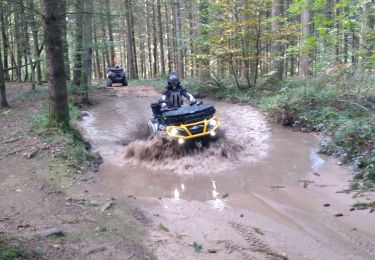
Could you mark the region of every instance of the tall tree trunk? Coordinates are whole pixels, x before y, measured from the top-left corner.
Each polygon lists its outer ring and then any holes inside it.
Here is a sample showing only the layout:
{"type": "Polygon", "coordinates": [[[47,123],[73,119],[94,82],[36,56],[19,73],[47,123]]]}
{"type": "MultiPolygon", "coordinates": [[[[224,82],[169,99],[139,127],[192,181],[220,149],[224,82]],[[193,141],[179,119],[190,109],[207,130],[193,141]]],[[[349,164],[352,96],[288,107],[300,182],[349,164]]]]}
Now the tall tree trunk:
{"type": "Polygon", "coordinates": [[[374,53],[375,46],[375,42],[373,38],[373,34],[375,27],[375,0],[372,0],[368,3],[366,3],[365,8],[365,15],[364,28],[365,34],[364,32],[365,38],[364,36],[363,44],[360,46],[364,45],[366,49],[364,52],[366,57],[371,57],[374,53]]]}
{"type": "Polygon", "coordinates": [[[138,79],[138,70],[137,53],[136,47],[135,34],[135,25],[133,11],[133,7],[132,0],[128,0],[130,1],[130,13],[131,27],[132,45],[132,46],[134,61],[135,79],[138,79]]]}
{"type": "Polygon", "coordinates": [[[105,1],[106,14],[106,18],[108,30],[108,34],[110,43],[110,66],[114,67],[115,65],[115,55],[114,44],[114,40],[112,26],[112,22],[110,10],[110,1],[108,0],[105,1]]]}
{"type": "Polygon", "coordinates": [[[1,51],[0,52],[0,107],[4,108],[9,106],[7,101],[6,94],[6,90],[4,74],[3,66],[2,62],[1,51]]]}
{"type": "MultiPolygon", "coordinates": [[[[80,92],[81,83],[82,63],[82,57],[83,27],[83,22],[84,4],[84,0],[75,0],[75,31],[74,35],[75,41],[74,66],[73,71],[73,95],[78,95],[80,92]]],[[[78,101],[78,97],[76,96],[77,101],[78,101]]]]}
{"type": "MultiPolygon", "coordinates": [[[[32,85],[32,90],[35,90],[35,65],[32,59],[30,44],[30,39],[29,34],[28,23],[30,19],[31,13],[31,11],[25,12],[25,8],[22,4],[21,9],[21,11],[23,18],[24,41],[24,51],[26,59],[25,58],[26,63],[30,65],[31,71],[31,78],[30,78],[32,85]]],[[[25,74],[25,78],[29,79],[28,74],[28,66],[26,65],[25,68],[26,73],[25,74]]]]}
{"type": "MultiPolygon", "coordinates": [[[[335,51],[336,61],[337,63],[341,63],[342,62],[340,50],[341,42],[341,21],[339,18],[341,14],[340,12],[340,8],[336,8],[335,17],[336,23],[335,21],[336,32],[335,51]]],[[[339,4],[341,0],[336,0],[336,4],[339,4]]]]}
{"type": "MultiPolygon", "coordinates": [[[[301,16],[301,21],[302,27],[301,31],[302,35],[301,42],[303,44],[305,44],[310,34],[310,7],[309,9],[310,4],[310,0],[305,0],[303,10],[301,16]]],[[[305,48],[305,50],[301,51],[300,55],[299,66],[299,74],[301,77],[305,77],[309,75],[310,74],[309,69],[310,63],[309,52],[308,48],[305,48]]]]}
{"type": "Polygon", "coordinates": [[[156,21],[156,16],[155,3],[153,0],[152,5],[152,22],[153,40],[153,73],[156,77],[158,74],[158,61],[157,40],[156,21]]]}
{"type": "Polygon", "coordinates": [[[94,28],[94,42],[96,47],[95,50],[95,59],[97,75],[98,78],[101,79],[103,78],[103,71],[105,71],[106,70],[102,70],[100,64],[100,59],[98,47],[97,31],[96,29],[98,28],[94,28]]]}
{"type": "MultiPolygon", "coordinates": [[[[283,55],[283,46],[278,37],[273,37],[271,47],[271,71],[274,71],[277,78],[281,80],[283,75],[283,65],[284,67],[282,53],[283,55]]],[[[282,18],[283,12],[283,0],[273,0],[272,3],[272,10],[271,15],[272,19],[271,28],[271,33],[272,35],[276,35],[279,33],[281,25],[280,20],[282,18]]]]}
{"type": "Polygon", "coordinates": [[[21,82],[22,72],[21,67],[22,69],[22,49],[23,51],[22,40],[23,38],[21,33],[21,29],[20,20],[21,22],[20,15],[20,6],[18,5],[17,4],[14,8],[14,20],[15,30],[16,50],[16,61],[17,65],[16,72],[18,82],[21,82]]]}
{"type": "Polygon", "coordinates": [[[104,49],[103,53],[105,57],[103,58],[103,62],[105,71],[107,67],[111,67],[110,54],[108,49],[110,48],[108,44],[107,37],[107,33],[105,28],[103,25],[102,30],[102,34],[104,49]]]}
{"type": "Polygon", "coordinates": [[[184,59],[181,36],[181,19],[180,8],[180,4],[179,0],[174,0],[175,16],[175,30],[176,32],[175,36],[177,41],[177,72],[180,78],[183,79],[184,77],[184,59]]]}
{"type": "MultiPolygon", "coordinates": [[[[201,25],[200,28],[200,32],[201,36],[203,39],[208,37],[207,25],[209,24],[208,2],[207,0],[201,0],[200,3],[199,7],[200,15],[199,20],[201,25]]],[[[210,68],[208,56],[209,52],[209,47],[205,40],[204,40],[202,45],[201,48],[201,53],[205,57],[201,58],[201,62],[200,66],[201,68],[200,79],[204,82],[205,82],[209,80],[210,72],[210,68]]]]}
{"type": "MultiPolygon", "coordinates": [[[[27,64],[32,64],[31,60],[31,56],[29,40],[29,36],[27,23],[26,19],[28,19],[28,15],[25,12],[24,0],[19,1],[20,7],[20,13],[22,32],[22,39],[24,63],[25,63],[24,68],[24,81],[28,81],[29,79],[29,68],[28,70],[29,65],[27,64]]],[[[32,88],[35,89],[35,85],[33,84],[32,88]]]]}
{"type": "MultiPolygon", "coordinates": [[[[150,17],[151,16],[147,15],[146,22],[147,40],[148,58],[148,67],[149,77],[153,78],[153,70],[152,63],[153,65],[152,58],[152,53],[151,40],[152,36],[151,31],[152,30],[151,27],[150,17]]],[[[145,2],[147,13],[149,14],[151,13],[150,0],[146,0],[145,2]]]]}
{"type": "Polygon", "coordinates": [[[167,52],[168,73],[169,75],[172,71],[172,64],[171,47],[170,32],[170,26],[169,28],[170,22],[168,10],[167,0],[165,0],[164,3],[166,28],[167,52]]]}
{"type": "Polygon", "coordinates": [[[157,0],[158,19],[159,34],[160,54],[161,67],[161,71],[162,75],[165,75],[165,60],[164,47],[164,43],[163,36],[164,38],[163,31],[162,21],[161,8],[161,4],[160,0],[157,0]]]}
{"type": "Polygon", "coordinates": [[[81,98],[80,103],[88,103],[89,98],[88,95],[88,91],[91,86],[92,70],[92,22],[93,4],[93,0],[85,0],[84,10],[83,35],[83,60],[82,58],[83,67],[81,77],[81,91],[80,96],[81,98]]]}
{"type": "Polygon", "coordinates": [[[145,78],[146,76],[146,67],[145,46],[145,38],[143,35],[140,40],[140,58],[141,74],[141,78],[145,78]]]}
{"type": "Polygon", "coordinates": [[[190,61],[189,65],[190,69],[190,77],[194,78],[194,44],[193,37],[194,33],[193,20],[193,6],[192,2],[189,1],[188,11],[188,15],[189,33],[189,41],[190,53],[190,57],[189,61],[190,61]]]}
{"type": "Polygon", "coordinates": [[[35,63],[36,73],[36,80],[40,85],[42,81],[42,74],[40,56],[39,43],[38,30],[34,15],[35,14],[31,11],[34,10],[34,2],[33,0],[29,0],[28,3],[28,7],[30,12],[29,15],[29,19],[32,32],[33,40],[33,50],[35,63]]]}
{"type": "MultiPolygon", "coordinates": [[[[0,24],[1,28],[2,40],[4,55],[4,60],[3,58],[4,66],[4,79],[5,81],[9,80],[9,73],[7,69],[8,67],[8,63],[9,45],[9,41],[7,33],[8,24],[8,20],[6,15],[6,11],[3,4],[3,1],[0,1],[0,24]]],[[[0,61],[2,61],[1,58],[0,61]]]]}
{"type": "Polygon", "coordinates": [[[65,65],[66,80],[70,81],[71,77],[70,68],[69,54],[67,32],[66,9],[67,11],[67,0],[62,0],[60,1],[61,9],[61,21],[63,40],[64,53],[65,65]]]}
{"type": "Polygon", "coordinates": [[[132,20],[130,16],[132,15],[130,10],[131,10],[130,0],[125,0],[124,5],[125,3],[125,16],[127,28],[126,34],[127,44],[127,58],[129,74],[129,78],[131,79],[135,79],[136,77],[135,64],[134,56],[133,43],[132,35],[133,33],[133,29],[132,20]]]}
{"type": "Polygon", "coordinates": [[[60,14],[58,7],[59,0],[42,0],[43,20],[46,51],[48,67],[49,100],[49,122],[50,126],[69,125],[69,120],[68,99],[65,75],[63,48],[61,25],[61,23],[58,19],[57,15],[60,14]]]}

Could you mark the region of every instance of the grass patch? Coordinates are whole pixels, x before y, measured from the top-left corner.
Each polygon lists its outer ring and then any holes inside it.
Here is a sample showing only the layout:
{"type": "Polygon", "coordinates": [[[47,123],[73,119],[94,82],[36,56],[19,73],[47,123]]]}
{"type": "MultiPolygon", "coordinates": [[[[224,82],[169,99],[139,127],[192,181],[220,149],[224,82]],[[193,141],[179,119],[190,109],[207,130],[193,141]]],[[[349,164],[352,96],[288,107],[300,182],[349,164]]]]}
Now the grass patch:
{"type": "Polygon", "coordinates": [[[353,207],[359,210],[370,209],[375,209],[375,201],[367,203],[357,203],[353,205],[353,207]]]}
{"type": "Polygon", "coordinates": [[[0,242],[0,260],[3,260],[14,259],[21,256],[21,254],[19,250],[15,248],[5,244],[2,242],[0,242]]]}
{"type": "Polygon", "coordinates": [[[29,99],[35,100],[33,99],[39,100],[44,99],[48,97],[48,88],[39,87],[34,90],[30,89],[19,92],[15,97],[15,100],[23,101],[24,100],[31,100],[29,99]]]}

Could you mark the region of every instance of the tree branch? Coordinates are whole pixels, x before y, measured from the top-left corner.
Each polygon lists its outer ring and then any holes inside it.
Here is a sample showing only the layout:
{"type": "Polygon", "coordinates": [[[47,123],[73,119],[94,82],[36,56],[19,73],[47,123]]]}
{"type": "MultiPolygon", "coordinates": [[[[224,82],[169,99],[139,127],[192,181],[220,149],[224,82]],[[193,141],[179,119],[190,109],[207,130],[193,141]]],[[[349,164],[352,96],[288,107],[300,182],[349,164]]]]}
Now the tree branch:
{"type": "Polygon", "coordinates": [[[36,10],[28,7],[29,6],[26,6],[21,2],[17,0],[14,0],[12,1],[26,9],[30,10],[31,11],[44,18],[44,15],[36,10]]]}

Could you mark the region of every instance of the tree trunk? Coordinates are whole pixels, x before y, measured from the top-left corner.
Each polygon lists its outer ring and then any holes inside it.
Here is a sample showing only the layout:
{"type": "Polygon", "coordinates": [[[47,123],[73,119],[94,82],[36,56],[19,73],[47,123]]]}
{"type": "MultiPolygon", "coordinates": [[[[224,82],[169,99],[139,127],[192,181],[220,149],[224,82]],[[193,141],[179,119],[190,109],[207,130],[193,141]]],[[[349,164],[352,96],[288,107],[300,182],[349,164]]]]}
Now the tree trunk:
{"type": "Polygon", "coordinates": [[[81,83],[82,63],[82,57],[83,27],[83,22],[84,4],[84,0],[75,0],[75,35],[74,33],[75,41],[74,66],[73,73],[73,92],[72,90],[73,95],[78,95],[80,92],[81,83]]]}
{"type": "MultiPolygon", "coordinates": [[[[1,28],[2,40],[4,55],[4,60],[3,58],[4,66],[4,79],[5,81],[9,80],[9,73],[7,69],[8,67],[8,63],[9,45],[9,41],[7,33],[8,24],[8,20],[6,17],[6,11],[3,4],[3,1],[0,1],[0,24],[1,28]]],[[[0,61],[2,61],[1,58],[0,61]]]]}
{"type": "Polygon", "coordinates": [[[190,70],[190,77],[194,78],[194,44],[193,37],[194,33],[193,20],[193,6],[192,2],[189,2],[188,11],[188,15],[189,33],[189,38],[190,56],[190,60],[189,58],[190,64],[189,63],[190,70]]]}
{"type": "MultiPolygon", "coordinates": [[[[301,22],[302,26],[301,33],[302,33],[301,44],[306,43],[310,33],[310,11],[309,7],[310,3],[310,0],[305,0],[303,10],[301,16],[301,22]]],[[[305,77],[309,75],[310,74],[309,69],[310,64],[308,47],[303,50],[302,50],[300,54],[299,67],[299,74],[301,77],[305,77]]]]}
{"type": "Polygon", "coordinates": [[[142,78],[146,78],[146,67],[145,46],[145,38],[143,35],[140,40],[140,60],[141,72],[141,76],[142,78]]]}
{"type": "Polygon", "coordinates": [[[158,74],[158,63],[157,40],[156,21],[156,16],[155,3],[153,0],[152,5],[152,22],[153,40],[153,72],[154,76],[157,76],[158,74]]]}
{"type": "MultiPolygon", "coordinates": [[[[270,60],[271,65],[270,67],[271,71],[275,73],[274,75],[279,79],[281,80],[283,75],[283,56],[282,58],[283,52],[283,46],[278,37],[273,37],[271,47],[271,62],[270,60]]],[[[271,33],[272,35],[276,35],[278,34],[280,30],[281,24],[279,19],[281,19],[283,14],[283,0],[274,0],[272,1],[272,5],[271,18],[272,16],[271,33]]]]}
{"type": "Polygon", "coordinates": [[[34,5],[33,0],[29,0],[28,3],[28,7],[30,12],[29,15],[29,19],[32,32],[33,40],[33,50],[35,63],[36,73],[36,80],[40,85],[42,81],[42,75],[40,58],[39,43],[38,30],[34,15],[34,13],[32,13],[33,8],[34,10],[34,5]]]}
{"type": "MultiPolygon", "coordinates": [[[[207,56],[209,53],[209,47],[205,40],[201,47],[201,52],[203,56],[201,59],[201,63],[200,65],[201,69],[200,78],[203,82],[205,82],[209,80],[210,72],[210,67],[209,60],[207,56]]],[[[200,15],[199,20],[201,25],[200,28],[200,33],[202,38],[204,38],[208,37],[208,32],[206,28],[209,22],[208,4],[208,0],[201,0],[200,3],[199,10],[200,15]]]]}
{"type": "Polygon", "coordinates": [[[58,9],[59,0],[42,0],[43,19],[45,42],[47,59],[48,69],[49,99],[49,125],[54,126],[69,125],[69,119],[68,100],[65,73],[62,36],[61,23],[56,15],[60,13],[58,9]]]}
{"type": "MultiPolygon", "coordinates": [[[[148,71],[149,77],[153,78],[153,70],[152,63],[153,65],[152,58],[152,51],[151,40],[152,36],[151,31],[152,30],[151,27],[150,17],[151,16],[147,15],[146,20],[147,42],[148,58],[148,71]]],[[[146,10],[149,15],[151,13],[151,9],[149,1],[151,0],[145,0],[146,10]]]]}
{"type": "Polygon", "coordinates": [[[375,50],[375,42],[372,36],[375,26],[375,0],[372,0],[368,3],[366,3],[365,8],[365,19],[364,26],[365,34],[365,38],[363,41],[363,45],[365,45],[366,49],[364,52],[365,57],[370,57],[375,53],[374,48],[375,50]]]}
{"type": "Polygon", "coordinates": [[[180,8],[180,4],[179,0],[174,0],[175,16],[175,32],[176,32],[175,36],[177,43],[177,60],[176,64],[177,68],[177,72],[180,78],[183,79],[184,77],[184,58],[182,45],[181,36],[181,21],[180,8]]]}
{"type": "MultiPolygon", "coordinates": [[[[159,34],[160,54],[161,67],[161,71],[162,75],[165,75],[166,71],[165,70],[165,60],[164,47],[164,43],[163,36],[164,38],[163,31],[162,20],[161,9],[161,5],[160,0],[157,0],[158,19],[159,34]]],[[[167,24],[166,26],[168,26],[167,24]]]]}
{"type": "Polygon", "coordinates": [[[129,72],[129,78],[131,79],[135,79],[136,77],[135,64],[134,55],[132,33],[133,29],[132,20],[130,16],[132,15],[130,10],[131,10],[130,0],[125,0],[124,5],[125,3],[125,16],[127,28],[126,34],[127,44],[127,64],[129,72]]]}
{"type": "Polygon", "coordinates": [[[112,27],[112,23],[110,9],[110,1],[108,0],[105,1],[106,14],[106,18],[108,29],[108,33],[110,44],[110,66],[114,67],[115,65],[115,59],[114,40],[112,27]]]}
{"type": "MultiPolygon", "coordinates": [[[[32,59],[31,51],[30,46],[29,32],[28,27],[28,23],[30,19],[31,13],[31,11],[28,11],[26,15],[24,6],[22,6],[21,9],[22,10],[22,14],[25,18],[23,20],[24,40],[24,44],[26,59],[26,64],[29,64],[30,64],[31,72],[31,78],[30,78],[32,85],[32,90],[35,90],[35,65],[32,59]],[[26,17],[27,21],[25,19],[26,17]]],[[[26,72],[28,71],[28,66],[26,65],[25,68],[26,72]]],[[[25,77],[26,78],[28,78],[28,73],[27,72],[25,77]]]]}
{"type": "Polygon", "coordinates": [[[138,68],[137,55],[137,51],[135,37],[135,26],[133,11],[132,1],[130,0],[130,5],[131,17],[130,15],[131,23],[132,27],[131,27],[132,45],[132,46],[134,61],[135,75],[135,79],[138,79],[138,68]]]}
{"type": "Polygon", "coordinates": [[[17,65],[16,72],[18,82],[21,82],[22,73],[21,69],[22,65],[22,49],[23,51],[22,40],[23,38],[21,33],[20,16],[19,6],[17,4],[14,8],[14,21],[15,31],[16,51],[16,67],[17,65]]]}
{"type": "Polygon", "coordinates": [[[65,66],[66,80],[70,81],[71,78],[70,67],[69,55],[67,30],[66,14],[67,8],[67,0],[62,0],[60,1],[61,9],[61,26],[63,38],[64,56],[65,62],[65,66]]]}
{"type": "Polygon", "coordinates": [[[6,90],[4,74],[3,66],[2,62],[1,51],[0,52],[0,107],[4,108],[9,106],[6,97],[6,90]]]}
{"type": "MultiPolygon", "coordinates": [[[[32,64],[31,60],[31,56],[29,38],[28,27],[26,19],[28,19],[28,14],[26,14],[25,9],[24,2],[25,1],[21,0],[19,4],[20,4],[20,13],[22,32],[22,40],[23,54],[25,66],[24,65],[25,70],[24,77],[24,81],[28,81],[29,79],[29,73],[28,64],[32,64]]],[[[35,84],[33,84],[32,88],[35,89],[35,84]]]]}
{"type": "Polygon", "coordinates": [[[164,1],[165,15],[166,28],[167,52],[167,57],[168,69],[168,73],[169,75],[172,71],[172,64],[171,47],[170,32],[170,26],[169,28],[170,22],[168,10],[167,0],[164,1]]]}
{"type": "Polygon", "coordinates": [[[97,77],[100,79],[104,78],[103,77],[103,71],[106,71],[104,70],[102,71],[100,64],[100,59],[98,47],[97,31],[96,29],[98,28],[94,28],[94,42],[96,47],[95,50],[95,59],[96,65],[97,77]]]}
{"type": "Polygon", "coordinates": [[[85,0],[84,10],[83,35],[83,60],[82,58],[83,67],[81,77],[81,85],[80,102],[86,104],[84,103],[88,103],[89,98],[88,95],[88,91],[91,87],[92,69],[92,22],[93,4],[93,0],[85,0]]]}

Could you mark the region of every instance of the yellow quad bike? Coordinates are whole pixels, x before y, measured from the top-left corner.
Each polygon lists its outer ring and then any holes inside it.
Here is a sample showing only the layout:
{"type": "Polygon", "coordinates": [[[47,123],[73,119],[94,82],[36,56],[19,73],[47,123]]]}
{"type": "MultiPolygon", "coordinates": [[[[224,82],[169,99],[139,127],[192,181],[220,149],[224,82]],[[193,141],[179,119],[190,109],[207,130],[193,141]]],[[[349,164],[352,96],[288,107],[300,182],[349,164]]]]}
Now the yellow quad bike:
{"type": "Polygon", "coordinates": [[[165,109],[161,109],[161,102],[152,103],[151,108],[153,112],[153,118],[149,120],[148,125],[151,135],[155,134],[159,131],[165,131],[170,138],[177,140],[180,145],[193,141],[198,147],[203,145],[201,144],[216,137],[217,131],[221,124],[221,122],[218,117],[214,115],[216,111],[213,105],[204,103],[199,101],[189,106],[184,106],[177,108],[165,109]]]}

